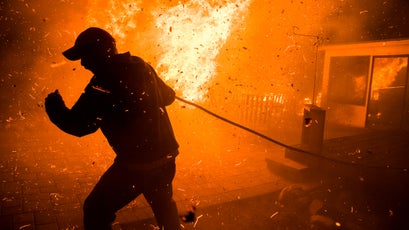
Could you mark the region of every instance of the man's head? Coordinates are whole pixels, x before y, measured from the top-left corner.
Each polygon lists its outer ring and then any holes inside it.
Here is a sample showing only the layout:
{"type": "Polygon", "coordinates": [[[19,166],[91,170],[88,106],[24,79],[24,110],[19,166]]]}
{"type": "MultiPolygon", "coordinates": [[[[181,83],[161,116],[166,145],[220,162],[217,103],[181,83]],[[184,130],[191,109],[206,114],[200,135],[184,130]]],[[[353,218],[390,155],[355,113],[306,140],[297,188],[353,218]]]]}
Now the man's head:
{"type": "Polygon", "coordinates": [[[81,59],[81,64],[87,69],[94,71],[97,67],[105,62],[109,58],[117,53],[116,45],[115,40],[108,32],[102,29],[94,27],[90,27],[81,33],[77,38],[73,47],[63,52],[63,54],[67,59],[72,60],[77,60],[81,59]]]}

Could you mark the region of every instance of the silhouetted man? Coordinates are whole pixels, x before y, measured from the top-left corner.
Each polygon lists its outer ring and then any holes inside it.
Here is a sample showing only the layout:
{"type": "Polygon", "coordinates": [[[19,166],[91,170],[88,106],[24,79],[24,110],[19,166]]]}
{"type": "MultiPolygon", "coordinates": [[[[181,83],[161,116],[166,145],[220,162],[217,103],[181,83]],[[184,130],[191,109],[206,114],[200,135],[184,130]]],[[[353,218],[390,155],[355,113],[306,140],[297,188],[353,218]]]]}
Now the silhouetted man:
{"type": "Polygon", "coordinates": [[[64,132],[80,137],[95,132],[100,128],[117,155],[113,164],[104,174],[84,202],[84,228],[98,230],[111,229],[111,225],[115,218],[115,213],[142,193],[151,206],[160,229],[171,230],[180,229],[176,205],[172,197],[172,182],[175,175],[175,158],[178,154],[178,144],[174,137],[173,130],[165,106],[169,105],[175,100],[175,92],[160,79],[153,68],[139,57],[133,56],[128,53],[118,54],[113,37],[107,32],[101,29],[93,27],[87,29],[78,36],[73,47],[62,53],[68,60],[80,60],[83,67],[91,71],[94,75],[81,96],[71,109],[66,107],[62,98],[57,90],[45,99],[45,107],[50,120],[64,132]]]}

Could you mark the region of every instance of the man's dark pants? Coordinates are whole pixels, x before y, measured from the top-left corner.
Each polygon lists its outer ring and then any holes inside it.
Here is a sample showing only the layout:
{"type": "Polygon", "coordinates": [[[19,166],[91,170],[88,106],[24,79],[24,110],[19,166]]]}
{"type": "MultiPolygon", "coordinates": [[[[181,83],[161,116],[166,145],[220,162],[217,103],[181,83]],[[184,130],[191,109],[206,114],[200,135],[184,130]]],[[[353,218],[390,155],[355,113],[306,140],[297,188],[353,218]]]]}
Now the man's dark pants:
{"type": "Polygon", "coordinates": [[[151,170],[138,170],[115,161],[113,165],[106,171],[84,202],[84,228],[87,230],[100,230],[111,229],[111,225],[115,219],[115,213],[133,200],[141,194],[143,194],[153,210],[155,217],[160,229],[171,230],[180,230],[179,218],[176,205],[172,197],[172,182],[175,175],[176,168],[174,158],[164,165],[151,170]]]}

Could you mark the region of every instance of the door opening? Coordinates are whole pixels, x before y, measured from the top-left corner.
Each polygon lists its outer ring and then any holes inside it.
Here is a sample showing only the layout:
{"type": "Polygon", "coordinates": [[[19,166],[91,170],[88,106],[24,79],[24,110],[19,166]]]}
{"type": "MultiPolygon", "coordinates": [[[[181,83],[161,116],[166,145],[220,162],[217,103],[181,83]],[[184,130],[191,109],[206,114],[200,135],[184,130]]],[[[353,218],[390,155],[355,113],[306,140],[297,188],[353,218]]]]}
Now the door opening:
{"type": "Polygon", "coordinates": [[[408,90],[407,92],[408,72],[408,57],[374,57],[373,62],[372,74],[370,91],[370,95],[368,103],[366,126],[370,128],[379,129],[400,129],[402,126],[405,107],[408,90]]]}

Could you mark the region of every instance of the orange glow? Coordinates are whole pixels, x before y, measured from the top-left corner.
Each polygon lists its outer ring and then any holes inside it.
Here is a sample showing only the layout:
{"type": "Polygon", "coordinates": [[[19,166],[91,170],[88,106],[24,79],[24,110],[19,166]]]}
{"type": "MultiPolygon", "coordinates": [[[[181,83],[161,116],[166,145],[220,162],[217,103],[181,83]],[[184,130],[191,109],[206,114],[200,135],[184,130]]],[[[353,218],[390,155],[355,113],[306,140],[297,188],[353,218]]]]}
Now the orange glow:
{"type": "Polygon", "coordinates": [[[398,74],[402,69],[407,67],[407,58],[405,57],[403,58],[392,58],[394,59],[386,58],[385,59],[381,58],[376,59],[378,63],[376,64],[374,68],[374,72],[373,83],[372,84],[373,90],[377,90],[390,87],[393,82],[395,81],[398,74]]]}
{"type": "MultiPolygon", "coordinates": [[[[194,0],[186,2],[180,2],[176,5],[164,6],[147,5],[139,1],[94,1],[92,3],[88,17],[89,25],[101,25],[110,31],[117,38],[119,46],[137,45],[131,43],[127,45],[127,41],[147,39],[154,44],[158,44],[156,50],[151,50],[147,52],[156,52],[159,56],[155,58],[158,71],[164,80],[173,84],[174,88],[180,92],[184,98],[194,101],[202,101],[207,91],[206,85],[216,74],[216,64],[215,59],[229,36],[236,22],[244,19],[251,0],[238,0],[234,2],[226,2],[218,4],[212,4],[203,0],[194,0]],[[140,30],[145,38],[138,37],[140,30]]],[[[140,50],[141,54],[147,50],[140,50]]]]}
{"type": "Polygon", "coordinates": [[[203,102],[211,95],[225,97],[227,92],[234,88],[238,94],[282,94],[285,100],[295,100],[301,105],[305,96],[312,97],[310,89],[315,76],[314,70],[317,39],[323,32],[322,22],[330,15],[337,13],[338,7],[343,2],[319,2],[312,0],[298,2],[237,0],[231,1],[192,0],[155,2],[122,0],[111,0],[107,1],[91,0],[86,18],[87,26],[99,26],[111,32],[117,40],[119,51],[130,51],[151,63],[166,82],[175,88],[179,96],[195,102],[203,102]],[[237,80],[237,84],[232,84],[231,80],[237,80]]]}
{"type": "MultiPolygon", "coordinates": [[[[96,26],[106,29],[116,38],[119,52],[128,51],[145,59],[155,67],[162,78],[177,91],[178,96],[203,104],[216,113],[231,119],[241,121],[250,127],[263,129],[274,135],[280,135],[275,129],[289,126],[298,128],[298,117],[305,101],[311,102],[315,72],[316,49],[317,41],[315,35],[324,36],[323,23],[329,15],[335,15],[344,3],[331,1],[325,2],[313,0],[297,1],[240,0],[226,1],[201,0],[159,1],[121,0],[91,0],[78,5],[74,2],[56,1],[55,3],[66,7],[56,9],[43,3],[37,12],[45,12],[36,18],[45,17],[38,29],[42,28],[45,33],[41,34],[42,47],[36,49],[43,51],[34,59],[35,85],[29,88],[30,95],[16,95],[17,101],[26,104],[29,97],[30,105],[42,105],[46,95],[56,89],[60,91],[68,107],[72,106],[81,94],[92,74],[81,66],[79,62],[68,62],[60,53],[72,46],[79,33],[89,26],[96,26]]],[[[17,120],[21,117],[27,117],[28,112],[16,107],[17,113],[11,114],[10,118],[17,120]]],[[[190,123],[175,124],[176,128],[190,123]]],[[[40,114],[46,120],[42,107],[40,114]]],[[[176,118],[181,115],[174,112],[176,118]]],[[[196,127],[186,127],[191,130],[196,127]]]]}
{"type": "MultiPolygon", "coordinates": [[[[402,87],[393,84],[397,79],[399,73],[402,69],[407,68],[407,60],[406,56],[401,58],[377,58],[374,67],[373,75],[372,90],[371,99],[376,101],[379,100],[380,94],[380,90],[393,87],[402,87]]],[[[380,118],[380,113],[376,115],[380,118]]]]}

